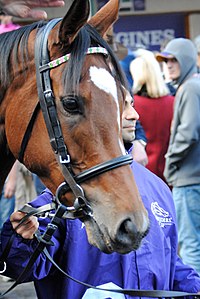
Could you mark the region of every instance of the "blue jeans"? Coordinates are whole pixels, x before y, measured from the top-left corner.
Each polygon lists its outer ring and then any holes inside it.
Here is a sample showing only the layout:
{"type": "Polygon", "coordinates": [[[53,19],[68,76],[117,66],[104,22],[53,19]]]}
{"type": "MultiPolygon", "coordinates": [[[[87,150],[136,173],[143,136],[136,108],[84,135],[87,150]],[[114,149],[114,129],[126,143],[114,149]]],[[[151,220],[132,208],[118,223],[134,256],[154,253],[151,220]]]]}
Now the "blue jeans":
{"type": "Polygon", "coordinates": [[[178,187],[174,187],[172,191],[177,215],[178,233],[180,252],[179,252],[182,259],[185,264],[190,265],[200,274],[200,185],[192,185],[190,186],[178,187]]]}
{"type": "Polygon", "coordinates": [[[40,195],[44,190],[45,189],[46,189],[45,185],[43,184],[39,177],[35,174],[34,174],[33,178],[36,191],[37,195],[40,195]]]}
{"type": "Polygon", "coordinates": [[[0,234],[4,223],[10,216],[14,211],[15,205],[15,196],[14,196],[10,198],[5,198],[4,195],[4,189],[0,195],[0,234]]]}

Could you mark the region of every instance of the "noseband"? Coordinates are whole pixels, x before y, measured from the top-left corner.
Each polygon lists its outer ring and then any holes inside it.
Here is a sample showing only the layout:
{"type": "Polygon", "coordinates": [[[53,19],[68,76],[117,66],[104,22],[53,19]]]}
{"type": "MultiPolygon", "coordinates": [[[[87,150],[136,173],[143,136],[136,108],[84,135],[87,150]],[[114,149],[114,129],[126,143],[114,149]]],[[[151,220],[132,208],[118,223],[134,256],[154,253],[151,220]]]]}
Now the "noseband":
{"type": "MultiPolygon", "coordinates": [[[[55,154],[65,180],[58,188],[56,192],[56,197],[59,204],[61,199],[61,198],[67,191],[71,190],[75,197],[73,211],[76,212],[81,210],[83,217],[92,215],[92,210],[85,197],[83,189],[79,184],[103,173],[121,166],[126,165],[131,163],[133,159],[131,155],[124,155],[99,164],[91,168],[86,170],[75,176],[72,172],[71,168],[70,159],[64,140],[60,123],[57,114],[55,102],[50,76],[50,69],[56,67],[65,62],[69,59],[70,54],[67,54],[53,61],[50,61],[48,47],[48,36],[52,28],[62,19],[54,19],[47,23],[45,27],[40,28],[36,36],[35,51],[35,58],[38,94],[39,99],[39,103],[36,107],[24,136],[21,147],[21,149],[18,160],[23,161],[24,154],[36,116],[38,110],[41,108],[49,136],[50,142],[55,154]]],[[[87,50],[86,54],[90,54],[99,53],[104,55],[108,55],[107,49],[100,47],[92,47],[87,50]]]]}

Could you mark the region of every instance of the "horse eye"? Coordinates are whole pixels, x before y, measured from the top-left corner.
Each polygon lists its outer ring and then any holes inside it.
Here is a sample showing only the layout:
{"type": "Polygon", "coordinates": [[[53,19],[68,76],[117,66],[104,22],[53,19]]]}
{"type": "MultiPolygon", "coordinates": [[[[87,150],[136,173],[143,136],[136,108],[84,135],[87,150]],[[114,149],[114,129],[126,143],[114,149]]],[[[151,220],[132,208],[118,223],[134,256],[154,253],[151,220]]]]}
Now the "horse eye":
{"type": "Polygon", "coordinates": [[[78,113],[79,111],[79,106],[78,99],[74,97],[68,97],[66,98],[62,98],[61,101],[64,109],[68,112],[74,113],[78,113]]]}

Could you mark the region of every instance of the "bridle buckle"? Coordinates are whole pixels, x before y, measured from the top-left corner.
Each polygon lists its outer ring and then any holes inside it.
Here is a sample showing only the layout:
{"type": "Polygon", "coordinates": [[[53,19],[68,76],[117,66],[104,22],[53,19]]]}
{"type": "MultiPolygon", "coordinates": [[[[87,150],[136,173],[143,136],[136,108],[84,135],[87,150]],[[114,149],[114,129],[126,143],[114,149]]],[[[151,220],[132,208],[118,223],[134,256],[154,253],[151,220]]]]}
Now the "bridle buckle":
{"type": "Polygon", "coordinates": [[[69,164],[70,162],[70,155],[67,155],[64,157],[60,155],[59,156],[59,160],[61,164],[69,164]]]}

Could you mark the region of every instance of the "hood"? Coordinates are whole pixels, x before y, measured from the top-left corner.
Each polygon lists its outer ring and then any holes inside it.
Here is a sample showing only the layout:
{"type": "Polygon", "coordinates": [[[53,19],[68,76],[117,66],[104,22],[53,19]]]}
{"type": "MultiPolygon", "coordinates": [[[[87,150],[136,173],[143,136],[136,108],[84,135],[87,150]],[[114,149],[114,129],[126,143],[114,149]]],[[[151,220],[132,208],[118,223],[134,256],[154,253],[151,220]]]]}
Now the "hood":
{"type": "Polygon", "coordinates": [[[164,50],[160,53],[156,55],[157,60],[160,61],[164,61],[167,59],[175,57],[179,63],[180,67],[181,73],[180,77],[176,80],[176,84],[180,85],[182,82],[193,74],[197,72],[197,51],[192,41],[188,39],[182,38],[175,38],[168,43],[164,50]]]}

